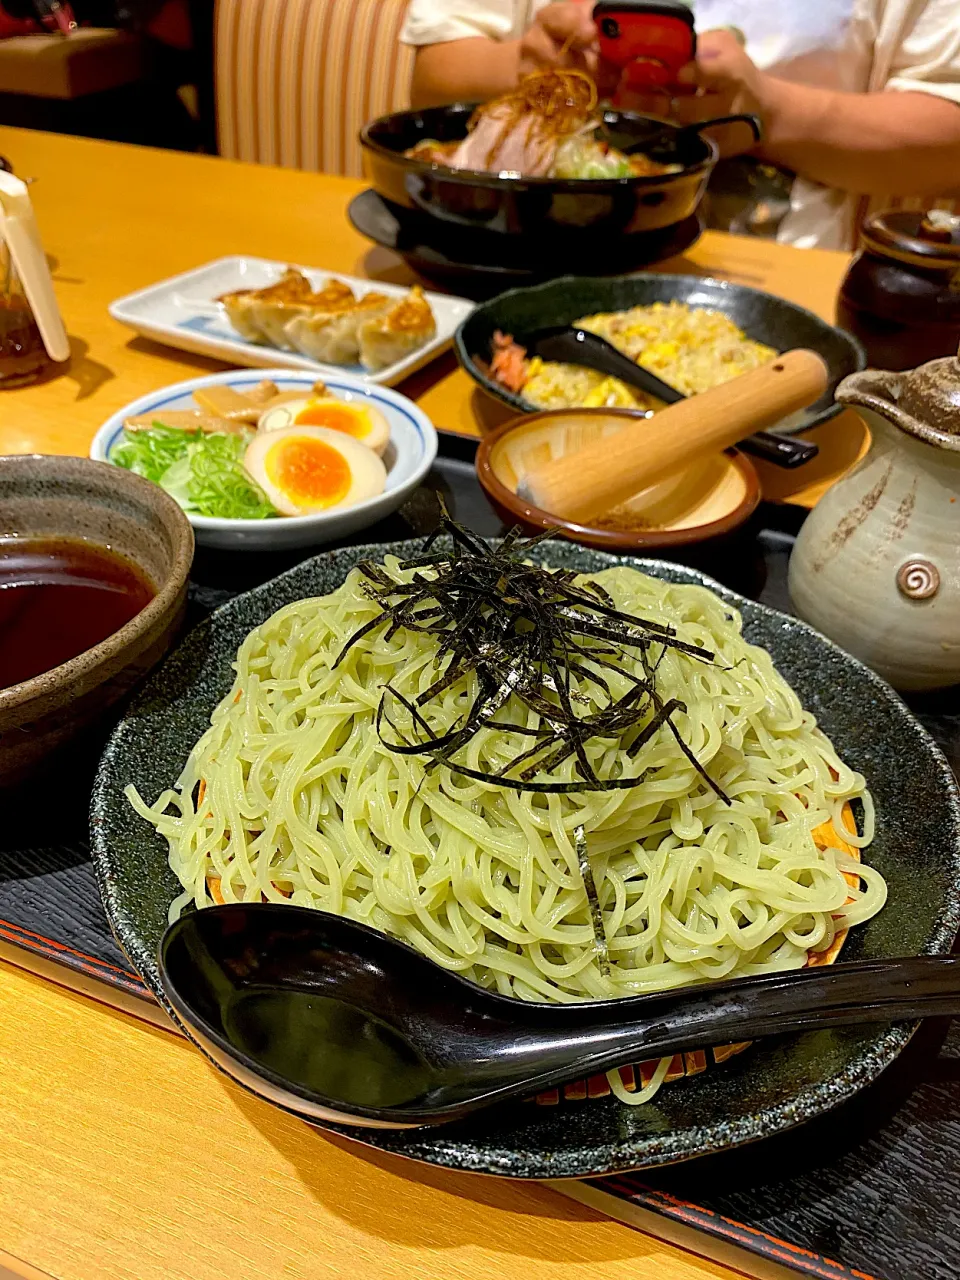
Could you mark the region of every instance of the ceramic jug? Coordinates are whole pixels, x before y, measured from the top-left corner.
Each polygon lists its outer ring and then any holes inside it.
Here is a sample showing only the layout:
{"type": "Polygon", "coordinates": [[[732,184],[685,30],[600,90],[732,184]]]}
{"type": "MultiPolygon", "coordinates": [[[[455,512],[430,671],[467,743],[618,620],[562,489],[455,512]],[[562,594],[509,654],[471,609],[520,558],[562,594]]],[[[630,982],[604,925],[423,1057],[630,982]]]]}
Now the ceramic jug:
{"type": "Polygon", "coordinates": [[[835,393],[839,402],[858,408],[869,425],[873,440],[866,456],[825,494],[803,525],[790,562],[789,587],[796,613],[902,690],[932,689],[960,683],[960,360],[953,356],[932,361],[910,372],[867,370],[846,377],[835,393]]]}

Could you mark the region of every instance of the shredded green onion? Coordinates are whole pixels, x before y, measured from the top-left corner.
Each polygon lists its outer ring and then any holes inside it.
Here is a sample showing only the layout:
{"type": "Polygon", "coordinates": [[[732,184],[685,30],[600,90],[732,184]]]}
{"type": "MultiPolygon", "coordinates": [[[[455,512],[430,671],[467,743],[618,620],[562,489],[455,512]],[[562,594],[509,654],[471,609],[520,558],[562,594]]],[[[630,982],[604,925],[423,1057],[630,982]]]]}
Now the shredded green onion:
{"type": "Polygon", "coordinates": [[[167,427],[158,421],[148,431],[126,432],[110,455],[111,461],[159,485],[174,498],[187,513],[220,518],[261,519],[275,517],[278,513],[244,468],[242,459],[254,432],[208,434],[167,427]]]}

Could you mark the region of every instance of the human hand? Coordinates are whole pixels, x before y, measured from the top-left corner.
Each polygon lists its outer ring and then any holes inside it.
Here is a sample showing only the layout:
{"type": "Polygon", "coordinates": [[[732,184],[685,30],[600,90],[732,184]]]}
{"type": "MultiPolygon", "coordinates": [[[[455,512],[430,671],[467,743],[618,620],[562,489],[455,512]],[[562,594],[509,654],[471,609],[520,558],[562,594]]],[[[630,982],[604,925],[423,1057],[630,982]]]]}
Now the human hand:
{"type": "MultiPolygon", "coordinates": [[[[621,96],[626,109],[654,115],[666,115],[680,124],[691,124],[730,114],[750,113],[759,115],[763,121],[768,114],[772,96],[770,78],[756,67],[735,33],[729,29],[717,29],[698,36],[697,57],[678,72],[678,85],[675,89],[642,94],[628,93],[621,96]]],[[[724,156],[750,149],[755,144],[746,126],[735,125],[718,132],[717,140],[724,156]]]]}
{"type": "Polygon", "coordinates": [[[521,76],[552,67],[571,67],[595,74],[597,63],[597,34],[590,3],[585,0],[557,0],[542,9],[521,39],[519,70],[521,76]]]}
{"type": "Polygon", "coordinates": [[[767,78],[756,66],[747,53],[741,39],[729,27],[707,32],[699,38],[696,59],[678,72],[678,83],[695,89],[694,95],[686,99],[687,103],[699,104],[696,110],[704,112],[691,117],[698,120],[726,114],[759,113],[764,109],[767,78]]]}

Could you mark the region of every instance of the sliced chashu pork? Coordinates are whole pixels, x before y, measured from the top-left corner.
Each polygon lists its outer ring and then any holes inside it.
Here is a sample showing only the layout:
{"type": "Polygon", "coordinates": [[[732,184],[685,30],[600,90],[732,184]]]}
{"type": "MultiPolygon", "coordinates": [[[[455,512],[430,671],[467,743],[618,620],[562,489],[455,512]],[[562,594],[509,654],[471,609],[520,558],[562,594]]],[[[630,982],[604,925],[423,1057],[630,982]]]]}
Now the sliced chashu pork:
{"type": "Polygon", "coordinates": [[[538,126],[539,118],[532,114],[524,115],[513,127],[505,128],[511,112],[508,106],[482,114],[472,130],[446,162],[453,168],[499,172],[512,172],[532,177],[548,176],[553,164],[558,144],[557,138],[540,136],[538,126]]]}

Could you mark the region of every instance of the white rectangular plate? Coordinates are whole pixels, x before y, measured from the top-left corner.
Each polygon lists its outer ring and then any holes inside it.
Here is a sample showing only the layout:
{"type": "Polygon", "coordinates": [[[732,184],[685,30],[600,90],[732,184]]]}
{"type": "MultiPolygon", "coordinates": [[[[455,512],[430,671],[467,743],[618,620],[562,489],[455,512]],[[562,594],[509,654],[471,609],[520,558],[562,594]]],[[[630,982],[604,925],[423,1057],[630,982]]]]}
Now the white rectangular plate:
{"type": "MultiPolygon", "coordinates": [[[[346,372],[376,384],[393,386],[450,347],[456,329],[475,306],[464,298],[426,292],[438,327],[436,337],[406,358],[374,373],[357,364],[346,366],[323,364],[296,353],[244,340],[232,327],[216,297],[237,289],[264,287],[277,281],[289,263],[244,256],[223,258],[116,300],[109,306],[111,316],[144,336],[187,351],[219,359],[243,367],[286,367],[314,371],[320,378],[346,372]]],[[[300,267],[315,289],[331,278],[345,282],[360,296],[374,290],[399,299],[409,291],[404,286],[368,280],[321,269],[300,267]]]]}

